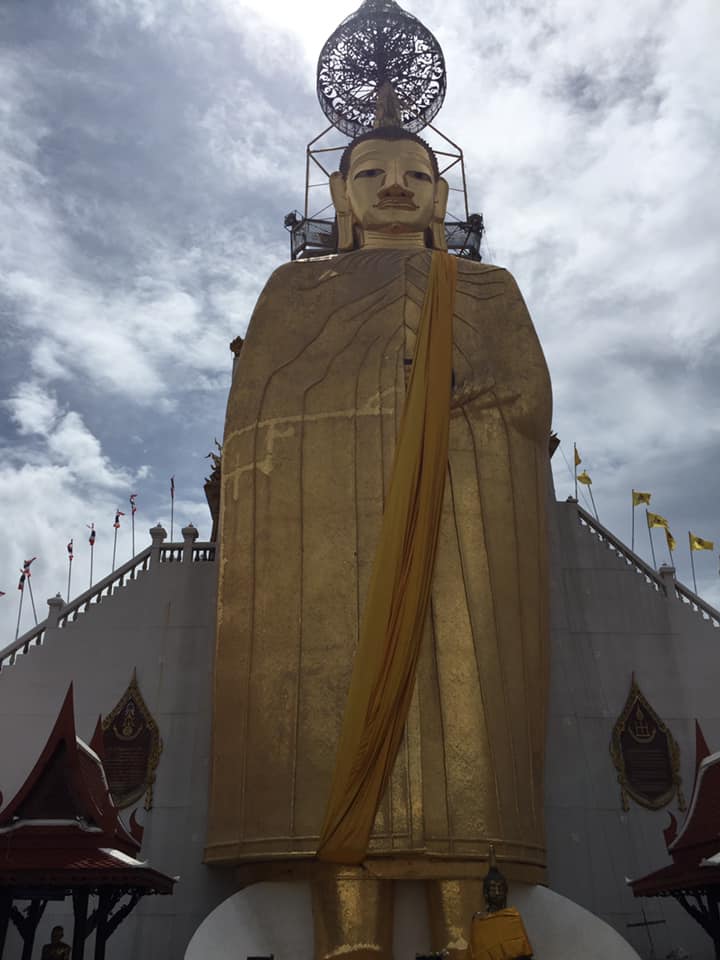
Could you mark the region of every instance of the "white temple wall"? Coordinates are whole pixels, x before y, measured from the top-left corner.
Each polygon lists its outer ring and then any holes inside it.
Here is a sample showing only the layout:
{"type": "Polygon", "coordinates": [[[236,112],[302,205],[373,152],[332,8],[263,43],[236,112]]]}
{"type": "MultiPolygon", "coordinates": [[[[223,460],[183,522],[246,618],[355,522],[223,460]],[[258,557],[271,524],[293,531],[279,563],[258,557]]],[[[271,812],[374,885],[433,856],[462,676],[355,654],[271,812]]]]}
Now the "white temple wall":
{"type": "Polygon", "coordinates": [[[630,799],[630,810],[622,810],[620,788],[610,753],[611,731],[626,702],[633,672],[646,697],[679,743],[683,789],[689,805],[694,775],[696,717],[700,722],[711,750],[720,748],[720,629],[675,596],[671,574],[665,575],[669,595],[659,591],[578,520],[575,503],[558,503],[553,538],[553,609],[551,690],[546,772],[546,814],[550,885],[554,890],[569,897],[611,923],[645,956],[649,956],[648,930],[644,928],[628,928],[626,924],[641,922],[643,906],[648,920],[666,920],[649,928],[658,958],[681,945],[697,960],[714,957],[710,940],[673,899],[634,899],[624,878],[636,878],[670,863],[663,836],[671,811],[682,824],[677,798],[658,812],[645,809],[630,799]]]}
{"type": "MultiPolygon", "coordinates": [[[[139,800],[137,820],[146,827],[140,857],[168,875],[181,877],[173,896],[146,896],[108,942],[108,957],[161,960],[182,957],[189,938],[205,916],[233,891],[230,875],[201,865],[205,836],[210,742],[211,690],[217,568],[215,562],[163,562],[154,565],[64,628],[48,630],[43,644],[0,671],[0,785],[7,803],[24,781],[45,745],[68,687],[73,682],[77,734],[89,742],[99,715],[107,715],[123,694],[136,667],[140,690],[160,729],[164,745],[155,782],[153,809],[147,813],[139,800]]],[[[63,923],[67,943],[72,938],[72,909],[69,899],[65,905],[49,904],[36,938],[36,952],[47,941],[54,923],[63,923]]],[[[9,935],[6,956],[20,955],[9,935]]],[[[85,953],[92,956],[92,937],[85,953]]]]}

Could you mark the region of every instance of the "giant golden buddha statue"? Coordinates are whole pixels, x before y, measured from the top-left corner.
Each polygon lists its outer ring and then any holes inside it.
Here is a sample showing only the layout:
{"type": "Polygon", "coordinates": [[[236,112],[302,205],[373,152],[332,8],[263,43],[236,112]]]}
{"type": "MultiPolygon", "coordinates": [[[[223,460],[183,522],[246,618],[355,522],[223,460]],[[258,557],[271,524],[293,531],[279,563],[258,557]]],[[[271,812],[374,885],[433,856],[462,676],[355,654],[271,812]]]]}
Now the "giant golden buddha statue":
{"type": "Polygon", "coordinates": [[[286,264],[273,273],[257,302],[235,370],[228,404],[223,452],[212,768],[207,863],[235,866],[241,884],[270,879],[305,879],[313,885],[316,956],[391,957],[393,880],[424,881],[435,949],[466,950],[471,917],[481,903],[490,842],[508,879],[534,883],[544,880],[543,761],[548,654],[548,570],[545,511],[552,392],[543,354],[521,295],[507,270],[443,253],[447,189],[430,146],[392,122],[351,141],[330,184],[338,222],[340,254],[286,264]]]}

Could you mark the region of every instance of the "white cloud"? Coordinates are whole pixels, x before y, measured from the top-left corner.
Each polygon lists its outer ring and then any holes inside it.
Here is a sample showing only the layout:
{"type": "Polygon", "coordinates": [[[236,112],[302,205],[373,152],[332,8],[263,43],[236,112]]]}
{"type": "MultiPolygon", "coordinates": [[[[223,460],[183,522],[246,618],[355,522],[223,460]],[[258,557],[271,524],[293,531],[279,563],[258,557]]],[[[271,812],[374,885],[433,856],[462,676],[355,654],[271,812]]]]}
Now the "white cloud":
{"type": "MultiPolygon", "coordinates": [[[[13,505],[10,531],[19,553],[39,554],[37,581],[63,585],[64,545],[72,529],[81,544],[86,521],[105,519],[97,559],[106,565],[112,511],[138,480],[143,515],[168,517],[167,482],[173,472],[193,523],[209,526],[199,492],[213,435],[221,434],[230,365],[229,339],[243,332],[263,282],[288,253],[281,215],[303,204],[305,145],[326,123],[313,97],[317,56],[324,40],[360,0],[266,3],[262,0],[95,0],[30,21],[41,0],[28,0],[6,18],[37,33],[7,46],[0,67],[0,296],[7,325],[5,374],[11,429],[3,443],[0,502],[13,505]]],[[[449,94],[436,125],[464,147],[471,207],[484,211],[492,256],[515,272],[541,334],[554,381],[556,426],[567,448],[577,439],[592,477],[602,519],[621,536],[629,537],[629,489],[651,488],[676,533],[687,527],[720,541],[718,497],[710,481],[719,465],[717,403],[720,202],[713,187],[720,137],[717,122],[720,61],[713,50],[720,16],[715,0],[607,0],[551,0],[541,5],[410,0],[405,5],[436,33],[445,50],[449,94]]],[[[573,491],[559,453],[554,464],[560,497],[573,491]]],[[[0,563],[0,590],[15,578],[15,558],[0,563]]],[[[718,596],[714,569],[702,582],[709,595],[718,596]]],[[[687,579],[689,562],[678,554],[681,575],[687,579]]]]}
{"type": "Polygon", "coordinates": [[[35,457],[45,457],[50,464],[68,467],[68,479],[101,487],[116,487],[129,484],[133,477],[129,471],[113,467],[108,458],[103,454],[100,442],[86,426],[80,414],[73,410],[61,411],[55,396],[51,394],[37,382],[22,383],[6,402],[12,418],[16,423],[19,435],[25,437],[34,436],[40,439],[41,447],[36,449],[35,457]]]}
{"type": "Polygon", "coordinates": [[[36,383],[24,383],[18,386],[16,394],[7,401],[7,406],[17,426],[19,435],[24,436],[31,434],[48,434],[54,426],[58,413],[57,403],[54,397],[50,395],[36,383]]]}

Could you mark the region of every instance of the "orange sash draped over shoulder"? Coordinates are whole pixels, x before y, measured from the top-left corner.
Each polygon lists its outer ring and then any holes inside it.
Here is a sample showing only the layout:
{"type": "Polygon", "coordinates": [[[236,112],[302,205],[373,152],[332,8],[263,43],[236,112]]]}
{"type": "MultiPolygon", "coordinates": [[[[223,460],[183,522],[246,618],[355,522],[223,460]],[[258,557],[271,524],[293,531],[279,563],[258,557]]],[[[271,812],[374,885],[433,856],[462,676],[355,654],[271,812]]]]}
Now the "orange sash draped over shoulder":
{"type": "Polygon", "coordinates": [[[416,667],[430,593],[447,469],[453,345],[452,325],[457,267],[454,256],[434,251],[421,316],[415,356],[398,439],[391,481],[363,616],[331,788],[318,849],[320,860],[349,864],[364,860],[376,813],[391,774],[407,718],[414,687],[416,667]]]}

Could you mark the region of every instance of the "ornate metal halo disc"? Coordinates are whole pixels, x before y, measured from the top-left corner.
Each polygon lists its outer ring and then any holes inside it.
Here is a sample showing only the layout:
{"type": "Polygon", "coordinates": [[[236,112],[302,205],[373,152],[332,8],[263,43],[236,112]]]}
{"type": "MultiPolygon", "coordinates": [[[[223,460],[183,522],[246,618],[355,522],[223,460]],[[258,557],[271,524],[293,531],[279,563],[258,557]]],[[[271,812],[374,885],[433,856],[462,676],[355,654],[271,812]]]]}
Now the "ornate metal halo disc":
{"type": "Polygon", "coordinates": [[[417,19],[405,11],[393,0],[366,0],[359,9],[343,21],[326,42],[319,57],[317,73],[317,94],[323,112],[334,126],[350,137],[354,137],[373,128],[378,89],[388,80],[401,104],[402,127],[415,134],[432,121],[442,105],[446,89],[445,63],[441,48],[432,33],[417,19]]]}

